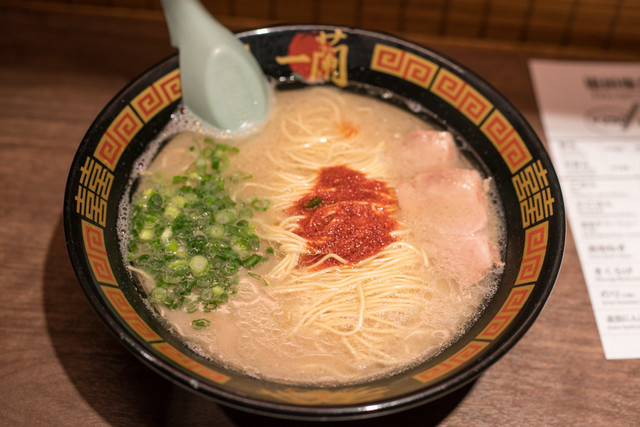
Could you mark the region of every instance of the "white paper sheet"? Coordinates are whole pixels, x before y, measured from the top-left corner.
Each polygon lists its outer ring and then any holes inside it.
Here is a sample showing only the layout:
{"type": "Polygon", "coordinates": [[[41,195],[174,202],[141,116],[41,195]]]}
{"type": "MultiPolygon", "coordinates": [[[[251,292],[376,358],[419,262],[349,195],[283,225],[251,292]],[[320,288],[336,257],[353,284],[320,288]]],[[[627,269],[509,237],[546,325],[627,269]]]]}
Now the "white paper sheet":
{"type": "Polygon", "coordinates": [[[564,195],[566,208],[604,350],[606,359],[640,358],[640,63],[581,62],[532,60],[529,65],[544,129],[564,195]]]}

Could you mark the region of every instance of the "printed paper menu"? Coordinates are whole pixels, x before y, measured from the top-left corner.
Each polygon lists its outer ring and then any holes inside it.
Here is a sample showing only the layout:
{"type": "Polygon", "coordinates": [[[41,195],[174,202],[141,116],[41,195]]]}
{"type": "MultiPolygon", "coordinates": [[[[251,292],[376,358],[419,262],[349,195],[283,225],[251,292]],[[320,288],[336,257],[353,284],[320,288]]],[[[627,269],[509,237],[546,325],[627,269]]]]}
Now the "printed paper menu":
{"type": "Polygon", "coordinates": [[[640,358],[640,63],[580,62],[533,60],[529,64],[544,129],[556,170],[560,178],[567,213],[604,350],[606,359],[640,358]]]}

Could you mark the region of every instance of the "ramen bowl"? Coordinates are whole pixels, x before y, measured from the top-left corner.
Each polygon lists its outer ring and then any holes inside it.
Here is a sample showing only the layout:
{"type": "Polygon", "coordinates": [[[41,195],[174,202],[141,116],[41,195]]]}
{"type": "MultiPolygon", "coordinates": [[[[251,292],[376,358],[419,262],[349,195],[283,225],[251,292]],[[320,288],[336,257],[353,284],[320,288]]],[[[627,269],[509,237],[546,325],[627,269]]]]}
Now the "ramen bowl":
{"type": "Polygon", "coordinates": [[[144,294],[123,261],[117,224],[121,216],[119,208],[137,160],[182,106],[178,55],[171,56],[135,79],[106,106],[89,129],[79,147],[68,177],[65,197],[64,224],[70,258],[83,291],[106,325],[143,363],[178,384],[219,403],[258,414],[297,419],[332,420],[371,417],[400,411],[440,398],[475,379],[515,345],[534,322],[552,291],[561,264],[565,235],[565,219],[561,191],[551,161],[540,140],[514,107],[487,83],[466,68],[429,49],[389,35],[353,28],[313,25],[298,25],[263,28],[238,34],[276,86],[327,85],[393,102],[400,108],[453,133],[455,139],[466,147],[464,154],[478,169],[495,183],[506,222],[505,264],[496,293],[463,335],[436,356],[399,373],[374,380],[342,386],[291,385],[261,380],[198,355],[168,330],[148,308],[144,294]]]}

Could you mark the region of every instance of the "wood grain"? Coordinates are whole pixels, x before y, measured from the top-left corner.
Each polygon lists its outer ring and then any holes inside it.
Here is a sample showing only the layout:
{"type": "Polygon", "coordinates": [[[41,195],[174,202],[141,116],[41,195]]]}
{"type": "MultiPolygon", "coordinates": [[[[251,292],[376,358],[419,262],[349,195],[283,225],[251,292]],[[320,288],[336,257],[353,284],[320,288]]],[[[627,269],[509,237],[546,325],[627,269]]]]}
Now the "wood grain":
{"type": "MultiPolygon", "coordinates": [[[[638,57],[637,45],[640,40],[640,3],[635,0],[398,0],[277,0],[200,0],[218,19],[267,20],[283,23],[319,23],[352,26],[392,32],[404,31],[455,38],[462,42],[480,40],[521,45],[574,46],[602,52],[617,51],[638,57]]],[[[121,13],[161,11],[161,0],[3,0],[29,5],[36,8],[49,7],[100,8],[121,13]]]]}
{"type": "MultiPolygon", "coordinates": [[[[117,91],[142,71],[171,53],[164,22],[152,14],[98,14],[82,9],[22,8],[0,3],[0,156],[2,163],[0,170],[0,343],[0,419],[3,425],[85,425],[150,426],[158,425],[285,426],[301,424],[264,418],[220,406],[179,387],[151,371],[126,350],[98,319],[77,283],[67,256],[62,223],[62,203],[67,172],[79,142],[96,115],[117,91]]],[[[534,326],[512,350],[472,384],[436,402],[387,417],[341,425],[503,425],[609,425],[624,426],[639,425],[640,360],[605,361],[573,241],[569,233],[564,264],[550,300],[534,326]]],[[[467,46],[424,36],[420,40],[475,70],[508,97],[528,118],[537,132],[542,131],[527,70],[527,60],[533,57],[568,57],[567,52],[505,49],[467,46]]],[[[583,52],[581,58],[602,59],[583,52]]],[[[236,30],[244,21],[233,21],[236,30]]]]}

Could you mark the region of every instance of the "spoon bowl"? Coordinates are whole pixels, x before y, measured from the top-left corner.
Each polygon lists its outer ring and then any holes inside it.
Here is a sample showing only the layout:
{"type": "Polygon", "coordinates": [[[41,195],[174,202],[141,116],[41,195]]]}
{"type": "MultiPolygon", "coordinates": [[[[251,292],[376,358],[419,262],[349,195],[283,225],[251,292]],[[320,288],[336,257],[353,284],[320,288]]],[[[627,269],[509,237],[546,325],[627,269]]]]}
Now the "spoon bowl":
{"type": "Polygon", "coordinates": [[[179,49],[180,81],[185,106],[203,120],[223,131],[246,133],[258,128],[267,118],[269,106],[269,88],[265,75],[255,58],[233,34],[213,18],[198,0],[161,0],[170,34],[172,45],[179,49]]]}

